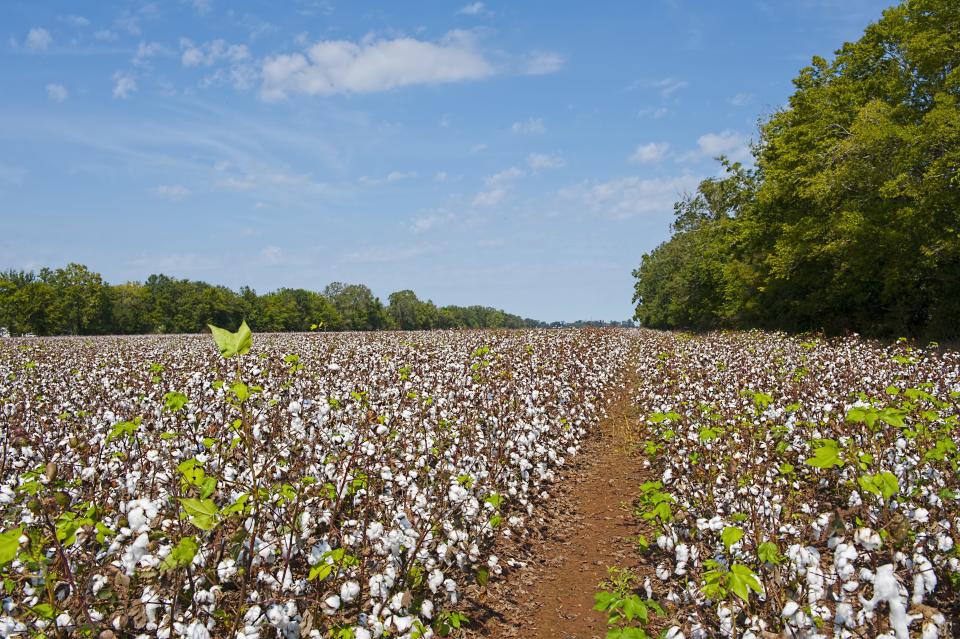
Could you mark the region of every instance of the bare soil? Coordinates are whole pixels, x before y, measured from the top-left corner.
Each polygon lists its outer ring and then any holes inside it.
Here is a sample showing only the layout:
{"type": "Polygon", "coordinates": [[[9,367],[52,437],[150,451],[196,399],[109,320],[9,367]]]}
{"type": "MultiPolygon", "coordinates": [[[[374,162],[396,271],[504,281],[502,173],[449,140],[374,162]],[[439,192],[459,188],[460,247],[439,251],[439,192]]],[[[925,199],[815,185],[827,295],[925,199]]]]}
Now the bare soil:
{"type": "Polygon", "coordinates": [[[634,384],[628,383],[623,396],[614,401],[596,434],[583,448],[577,462],[565,477],[556,483],[551,496],[552,512],[545,513],[541,522],[511,548],[501,548],[501,564],[509,557],[525,562],[525,567],[512,569],[509,574],[491,581],[487,591],[473,591],[468,602],[473,609],[467,611],[473,623],[467,636],[536,639],[600,639],[606,634],[605,614],[592,610],[598,585],[607,575],[608,566],[632,567],[639,575],[651,569],[637,565],[638,555],[630,538],[639,532],[640,526],[632,514],[631,504],[645,478],[639,457],[634,454],[636,418],[631,413],[629,392],[634,384]]]}

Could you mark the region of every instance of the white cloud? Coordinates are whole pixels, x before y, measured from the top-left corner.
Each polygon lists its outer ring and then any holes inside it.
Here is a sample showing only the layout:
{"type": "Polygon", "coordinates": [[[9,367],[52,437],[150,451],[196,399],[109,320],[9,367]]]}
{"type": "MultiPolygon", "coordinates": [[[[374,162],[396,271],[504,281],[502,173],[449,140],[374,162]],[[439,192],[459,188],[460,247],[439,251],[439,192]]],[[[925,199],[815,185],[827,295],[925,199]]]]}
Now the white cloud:
{"type": "Polygon", "coordinates": [[[439,182],[446,182],[449,178],[448,172],[442,171],[438,171],[434,176],[434,181],[439,182]]]}
{"type": "Polygon", "coordinates": [[[128,99],[133,93],[137,91],[137,83],[135,78],[129,74],[121,72],[117,72],[113,75],[114,85],[112,94],[114,98],[121,99],[128,99]]]}
{"type": "Polygon", "coordinates": [[[183,200],[191,194],[190,190],[180,185],[161,185],[154,188],[153,191],[154,195],[161,198],[176,202],[183,200]]]}
{"type": "Polygon", "coordinates": [[[672,210],[673,205],[682,195],[695,189],[701,179],[690,175],[678,176],[679,177],[646,179],[635,176],[630,176],[605,182],[586,182],[560,191],[561,198],[575,202],[589,211],[616,219],[624,219],[641,215],[667,213],[672,210]]]}
{"type": "Polygon", "coordinates": [[[511,131],[515,134],[541,134],[545,133],[546,129],[542,118],[535,118],[531,117],[524,121],[516,122],[511,126],[511,131]]]}
{"type": "Polygon", "coordinates": [[[512,167],[505,170],[487,177],[484,181],[486,189],[475,196],[472,202],[474,206],[492,206],[500,203],[503,199],[511,182],[525,175],[524,171],[516,167],[512,167]]]}
{"type": "Polygon", "coordinates": [[[565,161],[560,156],[537,153],[530,153],[527,158],[527,165],[534,171],[558,168],[565,166],[565,161]]]}
{"type": "Polygon", "coordinates": [[[476,154],[481,152],[487,149],[488,145],[484,143],[479,143],[471,147],[469,151],[470,154],[476,154]]]}
{"type": "Polygon", "coordinates": [[[142,65],[150,58],[167,52],[167,49],[161,44],[157,42],[148,43],[148,42],[141,41],[138,46],[137,52],[131,63],[135,65],[142,65]]]}
{"type": "Polygon", "coordinates": [[[204,15],[208,13],[212,10],[213,4],[213,0],[191,0],[191,3],[195,11],[200,15],[204,15]]]}
{"type": "Polygon", "coordinates": [[[50,83],[46,85],[46,91],[49,99],[58,102],[64,102],[69,96],[69,91],[62,85],[54,83],[50,83]]]}
{"type": "Polygon", "coordinates": [[[182,52],[181,61],[185,67],[206,66],[212,66],[217,63],[224,61],[235,63],[251,58],[247,45],[229,44],[223,38],[196,45],[189,38],[180,38],[180,44],[182,52]]]}
{"type": "Polygon", "coordinates": [[[276,265],[281,263],[285,257],[282,248],[272,245],[262,248],[259,254],[260,262],[267,265],[276,265]]]}
{"type": "Polygon", "coordinates": [[[486,77],[494,73],[493,67],[477,49],[472,35],[463,31],[451,31],[436,43],[405,37],[388,40],[365,39],[358,43],[347,41],[321,41],[304,52],[270,57],[263,63],[261,97],[269,101],[285,99],[289,94],[326,95],[349,93],[370,93],[408,86],[459,82],[486,77]]]}
{"type": "Polygon", "coordinates": [[[359,263],[386,263],[412,259],[430,253],[431,249],[426,246],[398,247],[370,247],[348,253],[345,257],[347,261],[359,263]]]}
{"type": "Polygon", "coordinates": [[[669,143],[665,142],[652,142],[647,144],[638,145],[632,155],[628,158],[630,162],[643,164],[646,163],[656,163],[662,161],[666,156],[669,150],[669,143]]]}
{"type": "Polygon", "coordinates": [[[708,133],[699,137],[697,141],[697,149],[686,153],[680,157],[680,161],[695,161],[707,158],[714,158],[722,154],[735,161],[745,161],[750,159],[749,139],[740,133],[729,130],[725,130],[718,133],[708,133]]]}
{"type": "Polygon", "coordinates": [[[139,18],[135,16],[126,15],[119,18],[115,21],[116,26],[127,32],[129,34],[133,36],[139,36],[141,33],[139,18]]]}
{"type": "Polygon", "coordinates": [[[502,188],[494,188],[478,193],[474,198],[472,202],[474,206],[493,206],[501,202],[506,193],[506,189],[502,188]]]}
{"type": "Polygon", "coordinates": [[[456,220],[456,216],[452,213],[435,212],[419,216],[413,220],[412,229],[415,233],[422,233],[437,227],[445,225],[456,220]]]}
{"type": "Polygon", "coordinates": [[[731,105],[739,107],[744,106],[752,102],[754,98],[754,94],[744,93],[738,93],[729,99],[728,101],[731,105]]]}
{"type": "Polygon", "coordinates": [[[46,51],[53,40],[51,35],[46,29],[37,27],[30,29],[25,41],[25,46],[28,50],[36,52],[46,51]]]}
{"type": "Polygon", "coordinates": [[[113,31],[106,29],[96,31],[93,35],[94,39],[101,41],[114,41],[118,38],[117,34],[113,31]]]}
{"type": "Polygon", "coordinates": [[[661,97],[666,98],[670,98],[678,91],[689,86],[689,82],[669,77],[651,84],[652,87],[659,89],[661,97]]]}
{"type": "Polygon", "coordinates": [[[365,185],[372,186],[380,185],[386,183],[391,183],[416,178],[418,174],[415,172],[403,172],[394,170],[390,172],[383,178],[374,178],[367,176],[363,176],[359,178],[359,182],[365,185]]]}
{"type": "Polygon", "coordinates": [[[656,108],[650,107],[641,109],[638,113],[638,117],[643,118],[648,117],[654,119],[659,119],[665,116],[669,112],[666,107],[662,107],[656,108]]]}
{"type": "Polygon", "coordinates": [[[475,16],[481,14],[485,12],[485,4],[482,2],[474,2],[464,6],[457,12],[458,14],[475,16]]]}
{"type": "Polygon", "coordinates": [[[524,73],[528,75],[542,75],[554,73],[558,71],[563,67],[565,60],[560,54],[552,52],[534,52],[526,62],[524,69],[524,73]]]}
{"type": "Polygon", "coordinates": [[[74,15],[63,16],[62,20],[73,26],[78,28],[85,27],[90,25],[90,20],[83,16],[74,15]]]}

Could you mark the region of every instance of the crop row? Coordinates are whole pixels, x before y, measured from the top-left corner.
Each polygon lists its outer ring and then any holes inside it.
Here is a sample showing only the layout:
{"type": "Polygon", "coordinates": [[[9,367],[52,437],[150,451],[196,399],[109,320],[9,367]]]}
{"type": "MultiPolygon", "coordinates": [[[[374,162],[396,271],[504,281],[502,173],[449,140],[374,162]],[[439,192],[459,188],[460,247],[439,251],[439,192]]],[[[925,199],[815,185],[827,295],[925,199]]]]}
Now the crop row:
{"type": "Polygon", "coordinates": [[[217,346],[209,336],[27,340],[0,341],[0,397],[5,425],[0,434],[0,572],[5,590],[0,635],[36,634],[181,637],[269,637],[330,636],[356,638],[445,636],[464,622],[457,605],[467,592],[503,570],[493,542],[516,533],[548,494],[557,473],[576,454],[586,433],[603,414],[603,395],[616,385],[634,338],[627,332],[524,331],[404,334],[262,335],[216,332],[217,346]]]}
{"type": "Polygon", "coordinates": [[[828,340],[752,332],[700,335],[649,333],[641,341],[637,370],[642,380],[634,401],[642,417],[642,457],[650,479],[641,486],[634,508],[648,530],[636,540],[648,572],[632,576],[642,596],[612,588],[598,597],[598,607],[609,610],[617,632],[645,632],[635,617],[654,618],[651,608],[667,616],[669,639],[716,637],[878,637],[902,639],[955,636],[960,602],[960,485],[957,478],[960,407],[960,353],[911,347],[904,343],[887,346],[854,338],[828,340]]]}

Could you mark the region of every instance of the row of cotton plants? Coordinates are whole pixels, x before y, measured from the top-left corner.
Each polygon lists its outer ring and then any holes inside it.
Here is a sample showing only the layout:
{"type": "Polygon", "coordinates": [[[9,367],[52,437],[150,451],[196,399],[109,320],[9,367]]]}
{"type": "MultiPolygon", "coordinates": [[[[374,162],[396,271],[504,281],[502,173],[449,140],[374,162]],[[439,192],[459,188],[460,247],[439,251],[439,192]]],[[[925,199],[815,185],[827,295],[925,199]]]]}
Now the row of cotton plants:
{"type": "Polygon", "coordinates": [[[313,637],[355,638],[447,636],[465,623],[458,607],[464,597],[504,569],[493,542],[519,533],[535,509],[544,503],[560,470],[576,455],[586,433],[603,414],[603,397],[617,385],[634,338],[627,332],[533,331],[254,336],[244,326],[236,333],[214,329],[212,336],[15,340],[0,343],[0,400],[3,420],[0,468],[0,568],[4,588],[0,635],[63,636],[235,637],[239,639],[313,637]]]}
{"type": "Polygon", "coordinates": [[[960,524],[957,438],[960,433],[960,353],[913,348],[903,342],[887,346],[854,338],[829,340],[752,332],[701,335],[647,334],[637,368],[643,381],[635,399],[642,421],[643,457],[651,479],[641,487],[634,509],[650,528],[639,544],[654,572],[645,581],[646,594],[668,611],[667,638],[746,637],[877,637],[903,639],[956,636],[960,578],[957,546],[960,524]]]}

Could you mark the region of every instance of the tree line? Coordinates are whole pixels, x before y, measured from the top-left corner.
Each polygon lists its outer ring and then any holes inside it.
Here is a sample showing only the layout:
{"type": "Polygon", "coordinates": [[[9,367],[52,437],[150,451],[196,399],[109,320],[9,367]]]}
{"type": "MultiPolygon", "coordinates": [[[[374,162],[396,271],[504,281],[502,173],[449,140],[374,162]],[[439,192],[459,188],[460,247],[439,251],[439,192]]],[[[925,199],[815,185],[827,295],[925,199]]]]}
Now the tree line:
{"type": "Polygon", "coordinates": [[[543,323],[484,306],[437,306],[431,301],[421,301],[411,289],[391,293],[385,306],[365,285],[335,282],[326,286],[323,292],[285,288],[262,295],[245,286],[236,292],[227,287],[161,275],[152,275],[143,282],[109,284],[97,273],[80,264],[72,263],[63,268],[43,268],[39,272],[10,270],[0,272],[0,325],[13,334],[73,335],[173,333],[196,333],[206,330],[207,324],[233,327],[245,319],[253,330],[260,332],[370,330],[396,329],[409,330],[458,328],[509,328],[542,327],[543,323]]]}
{"type": "Polygon", "coordinates": [[[899,335],[953,337],[960,335],[960,44],[960,4],[954,0],[911,0],[886,10],[856,43],[845,43],[830,62],[818,56],[794,80],[795,90],[786,106],[761,122],[750,168],[723,159],[724,175],[707,180],[676,204],[671,238],[643,257],[635,272],[636,319],[646,326],[703,329],[722,327],[758,327],[895,336],[899,335]]]}

